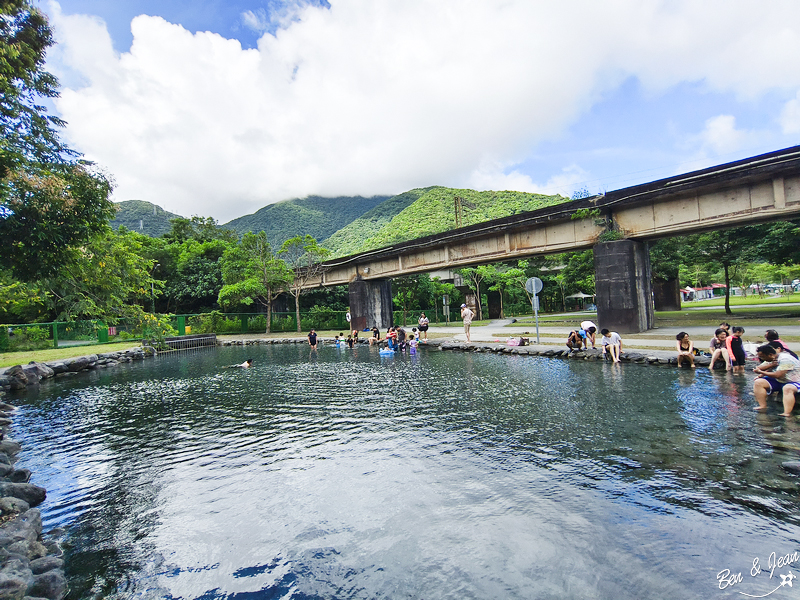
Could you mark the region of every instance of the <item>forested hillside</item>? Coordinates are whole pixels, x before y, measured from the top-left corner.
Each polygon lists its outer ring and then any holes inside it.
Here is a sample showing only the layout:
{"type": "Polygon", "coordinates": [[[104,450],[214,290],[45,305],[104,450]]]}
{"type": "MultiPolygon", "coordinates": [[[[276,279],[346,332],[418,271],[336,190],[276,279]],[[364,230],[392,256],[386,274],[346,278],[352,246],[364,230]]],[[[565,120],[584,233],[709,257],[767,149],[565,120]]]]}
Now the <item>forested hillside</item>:
{"type": "Polygon", "coordinates": [[[164,210],[164,209],[149,202],[140,200],[127,200],[115,204],[117,210],[115,218],[110,221],[111,228],[116,229],[122,225],[131,230],[153,237],[158,237],[170,231],[170,220],[181,216],[164,210]]]}
{"type": "Polygon", "coordinates": [[[358,252],[367,238],[376,234],[397,215],[416,201],[424,194],[435,188],[418,188],[397,195],[390,198],[337,231],[323,242],[323,246],[332,251],[335,256],[344,256],[358,252]]]}
{"type": "Polygon", "coordinates": [[[234,219],[222,226],[240,233],[264,231],[271,245],[276,249],[286,240],[298,235],[310,235],[319,240],[326,239],[335,232],[386,200],[390,196],[356,197],[329,197],[310,196],[305,198],[279,202],[265,207],[253,214],[234,219]]]}
{"type": "Polygon", "coordinates": [[[379,214],[383,206],[387,205],[386,215],[392,214],[390,208],[397,208],[419,193],[415,200],[388,219],[376,219],[368,224],[365,220],[359,225],[354,224],[333,235],[323,244],[332,250],[335,256],[343,256],[378,248],[413,239],[443,232],[456,228],[454,197],[461,198],[461,227],[565,202],[570,199],[557,195],[553,196],[511,191],[491,191],[479,192],[474,190],[433,187],[413,190],[392,198],[371,212],[379,214]]]}

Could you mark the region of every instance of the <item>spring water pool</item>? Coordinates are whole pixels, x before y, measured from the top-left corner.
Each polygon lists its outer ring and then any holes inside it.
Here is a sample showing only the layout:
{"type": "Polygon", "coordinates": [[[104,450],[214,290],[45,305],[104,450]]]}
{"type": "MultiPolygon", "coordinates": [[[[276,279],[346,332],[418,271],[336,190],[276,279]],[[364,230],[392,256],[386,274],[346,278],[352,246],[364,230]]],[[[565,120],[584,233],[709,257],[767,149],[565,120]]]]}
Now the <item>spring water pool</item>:
{"type": "MultiPolygon", "coordinates": [[[[630,364],[620,365],[517,356],[425,351],[416,356],[380,357],[376,348],[359,347],[354,351],[291,345],[229,348],[156,358],[66,380],[54,380],[16,400],[13,435],[24,444],[20,462],[49,493],[42,509],[45,530],[63,527],[71,598],[265,599],[482,598],[740,598],[769,593],[794,566],[791,556],[770,573],[769,561],[800,550],[798,479],[779,466],[800,453],[800,423],[752,411],[752,374],[737,377],[630,364]],[[251,370],[223,369],[252,356],[251,370]],[[756,559],[763,571],[750,574],[756,559]]],[[[792,598],[788,585],[772,594],[772,598],[792,598]]]]}

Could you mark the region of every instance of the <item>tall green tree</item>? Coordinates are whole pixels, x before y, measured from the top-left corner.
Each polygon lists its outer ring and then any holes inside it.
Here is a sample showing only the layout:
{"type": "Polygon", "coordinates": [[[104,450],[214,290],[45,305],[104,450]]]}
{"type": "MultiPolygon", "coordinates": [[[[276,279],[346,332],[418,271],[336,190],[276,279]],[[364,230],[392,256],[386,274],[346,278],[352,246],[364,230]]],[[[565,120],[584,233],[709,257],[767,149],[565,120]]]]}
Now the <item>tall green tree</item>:
{"type": "Polygon", "coordinates": [[[295,299],[297,331],[301,332],[300,309],[300,298],[308,283],[323,274],[325,267],[322,262],[330,255],[330,251],[318,244],[315,238],[309,235],[288,238],[282,245],[278,253],[278,257],[284,259],[293,273],[293,280],[289,285],[288,290],[295,299]]]}
{"type": "Polygon", "coordinates": [[[766,232],[765,226],[748,226],[739,228],[722,230],[700,234],[694,237],[692,259],[695,264],[710,263],[718,265],[722,268],[726,287],[725,294],[725,311],[728,315],[732,314],[730,307],[730,295],[731,281],[734,268],[753,259],[758,253],[758,247],[766,232]]]}
{"type": "Polygon", "coordinates": [[[53,308],[59,320],[100,319],[111,325],[124,318],[142,318],[143,306],[148,306],[153,289],[162,285],[151,277],[152,262],[141,255],[141,246],[136,237],[129,232],[115,233],[108,229],[104,233],[97,235],[80,249],[73,250],[74,256],[62,266],[54,276],[42,280],[41,285],[46,289],[53,308]]]}
{"type": "Polygon", "coordinates": [[[293,275],[286,262],[275,256],[264,231],[254,234],[249,232],[244,235],[239,245],[230,248],[226,251],[221,260],[223,280],[224,284],[219,293],[219,304],[224,307],[237,303],[249,306],[257,302],[267,309],[266,333],[270,333],[272,314],[272,302],[292,281],[293,275]]]}
{"type": "Polygon", "coordinates": [[[399,306],[403,313],[403,326],[407,323],[408,313],[413,310],[420,310],[429,305],[433,300],[434,287],[428,274],[416,274],[395,278],[392,283],[395,294],[393,299],[395,304],[399,306]]]}
{"type": "Polygon", "coordinates": [[[11,270],[18,279],[29,281],[55,274],[63,262],[73,256],[71,250],[84,244],[105,228],[113,213],[113,205],[108,199],[113,185],[109,178],[85,162],[75,160],[77,154],[62,143],[56,131],[65,124],[59,118],[49,115],[40,101],[58,96],[58,82],[44,67],[46,51],[53,43],[52,33],[45,16],[27,0],[0,0],[0,265],[11,270]]]}

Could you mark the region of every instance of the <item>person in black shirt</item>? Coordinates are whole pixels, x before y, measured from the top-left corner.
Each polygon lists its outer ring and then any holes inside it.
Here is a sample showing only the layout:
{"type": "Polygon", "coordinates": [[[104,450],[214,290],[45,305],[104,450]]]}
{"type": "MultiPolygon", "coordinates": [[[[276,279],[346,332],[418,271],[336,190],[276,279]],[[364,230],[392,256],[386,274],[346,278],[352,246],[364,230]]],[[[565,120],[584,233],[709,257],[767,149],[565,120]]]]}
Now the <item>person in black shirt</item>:
{"type": "Polygon", "coordinates": [[[311,329],[308,335],[308,339],[311,349],[316,350],[317,348],[317,335],[314,329],[311,329]]]}

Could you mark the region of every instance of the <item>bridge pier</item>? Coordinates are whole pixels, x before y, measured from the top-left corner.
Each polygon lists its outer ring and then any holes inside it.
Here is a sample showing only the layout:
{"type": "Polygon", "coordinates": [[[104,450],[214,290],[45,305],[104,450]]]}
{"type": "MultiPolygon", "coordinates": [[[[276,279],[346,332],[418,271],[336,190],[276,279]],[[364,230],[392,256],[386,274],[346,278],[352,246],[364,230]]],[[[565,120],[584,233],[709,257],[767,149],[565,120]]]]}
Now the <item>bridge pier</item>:
{"type": "Polygon", "coordinates": [[[393,324],[393,310],[391,280],[368,280],[356,279],[349,284],[349,301],[351,316],[351,327],[360,331],[366,328],[370,328],[375,325],[383,331],[393,324]]]}
{"type": "Polygon", "coordinates": [[[637,333],[653,328],[654,312],[651,281],[651,271],[647,244],[630,240],[620,240],[600,243],[594,246],[595,283],[597,298],[597,326],[621,333],[637,333]]]}

